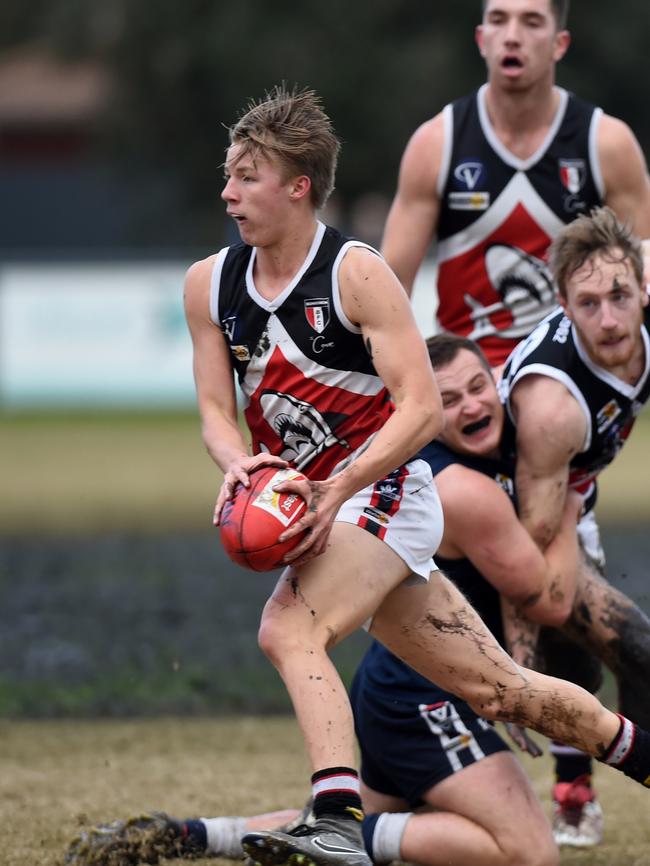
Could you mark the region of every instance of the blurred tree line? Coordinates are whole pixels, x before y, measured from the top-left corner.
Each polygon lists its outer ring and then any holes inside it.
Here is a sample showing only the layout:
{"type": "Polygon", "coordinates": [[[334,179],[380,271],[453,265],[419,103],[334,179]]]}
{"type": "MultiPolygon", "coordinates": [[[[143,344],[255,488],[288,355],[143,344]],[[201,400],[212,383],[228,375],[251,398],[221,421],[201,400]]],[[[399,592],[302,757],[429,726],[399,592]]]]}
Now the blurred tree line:
{"type": "MultiPolygon", "coordinates": [[[[411,132],[447,102],[483,82],[484,68],[473,41],[473,31],[480,18],[480,0],[437,3],[425,0],[374,0],[363,4],[340,0],[303,0],[299,3],[286,0],[101,0],[5,0],[0,9],[0,50],[36,44],[48,47],[67,60],[97,60],[109,70],[116,85],[97,145],[127,180],[146,170],[173,179],[182,191],[180,200],[186,229],[195,246],[214,246],[215,233],[223,230],[223,210],[218,199],[227,129],[246,102],[282,80],[319,91],[344,143],[338,178],[338,198],[344,221],[355,200],[369,192],[392,196],[401,152],[411,132]]],[[[626,120],[634,129],[646,152],[650,153],[649,83],[645,68],[645,51],[650,22],[649,0],[624,0],[616,6],[607,0],[574,1],[569,20],[574,43],[559,69],[558,82],[601,105],[605,110],[626,120]]],[[[178,220],[169,223],[159,214],[154,230],[160,244],[178,239],[166,237],[178,220]]]]}

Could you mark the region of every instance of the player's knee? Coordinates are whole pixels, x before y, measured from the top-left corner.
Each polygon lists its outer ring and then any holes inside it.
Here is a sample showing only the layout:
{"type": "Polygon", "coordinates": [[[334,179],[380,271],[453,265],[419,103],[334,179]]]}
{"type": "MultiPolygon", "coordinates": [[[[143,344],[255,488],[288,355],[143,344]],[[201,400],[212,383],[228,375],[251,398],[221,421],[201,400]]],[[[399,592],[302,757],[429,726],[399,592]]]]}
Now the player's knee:
{"type": "Polygon", "coordinates": [[[277,667],[281,667],[287,659],[296,659],[309,650],[311,643],[310,637],[300,628],[300,624],[293,621],[289,621],[275,610],[266,610],[263,615],[258,632],[258,645],[267,658],[277,667]]]}
{"type": "Polygon", "coordinates": [[[527,824],[522,827],[522,831],[504,851],[504,857],[502,866],[560,866],[560,855],[558,847],[554,841],[549,826],[535,828],[527,824]]]}
{"type": "Polygon", "coordinates": [[[287,633],[287,629],[283,629],[278,621],[276,617],[264,615],[261,621],[258,633],[258,645],[267,658],[276,666],[289,650],[289,643],[291,636],[287,633]]]}

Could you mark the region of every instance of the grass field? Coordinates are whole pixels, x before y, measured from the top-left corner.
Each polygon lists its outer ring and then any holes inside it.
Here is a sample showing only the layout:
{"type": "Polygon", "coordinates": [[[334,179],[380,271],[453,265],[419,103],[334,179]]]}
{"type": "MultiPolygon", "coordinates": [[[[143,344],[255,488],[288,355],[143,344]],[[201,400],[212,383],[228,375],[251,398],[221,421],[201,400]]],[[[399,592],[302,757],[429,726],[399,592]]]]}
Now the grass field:
{"type": "MultiPolygon", "coordinates": [[[[196,530],[209,527],[213,502],[220,483],[220,474],[204,450],[200,437],[198,418],[193,414],[79,414],[71,415],[45,414],[0,414],[0,475],[4,494],[0,500],[0,533],[45,533],[49,534],[82,532],[196,530]]],[[[650,460],[650,412],[643,412],[625,448],[603,475],[599,511],[602,522],[639,522],[650,513],[650,460]]]]}
{"type": "MultiPolygon", "coordinates": [[[[59,866],[68,843],[79,827],[92,822],[122,817],[148,809],[162,809],[179,817],[253,813],[300,804],[305,800],[308,771],[294,721],[286,718],[242,718],[227,720],[150,720],[102,722],[0,722],[0,865],[5,866],[59,866]]],[[[650,793],[613,770],[598,767],[596,780],[606,815],[605,841],[596,851],[563,851],[562,866],[650,866],[650,825],[647,819],[650,793]]],[[[548,756],[538,760],[524,759],[537,791],[547,805],[551,775],[548,756]]],[[[228,861],[206,859],[198,864],[224,864],[228,861]]],[[[503,803],[504,820],[508,820],[508,803],[503,803]]]]}

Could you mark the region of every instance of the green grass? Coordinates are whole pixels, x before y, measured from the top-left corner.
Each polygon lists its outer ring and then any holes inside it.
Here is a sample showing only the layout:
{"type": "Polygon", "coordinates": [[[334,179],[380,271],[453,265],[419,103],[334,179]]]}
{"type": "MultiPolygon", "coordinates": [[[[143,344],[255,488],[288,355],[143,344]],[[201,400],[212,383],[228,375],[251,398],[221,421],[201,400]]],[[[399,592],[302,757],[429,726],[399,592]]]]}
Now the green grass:
{"type": "MultiPolygon", "coordinates": [[[[0,534],[48,533],[163,532],[170,530],[196,530],[210,527],[213,504],[221,482],[221,474],[208,456],[201,441],[198,417],[192,413],[91,413],[61,414],[0,414],[0,475],[3,493],[0,503],[0,534]]],[[[641,522],[650,512],[650,460],[650,412],[643,412],[625,448],[610,468],[603,473],[599,511],[602,522],[641,522]]]]}
{"type": "MultiPolygon", "coordinates": [[[[226,814],[253,814],[291,806],[301,806],[306,796],[309,773],[294,719],[271,717],[256,719],[241,717],[236,719],[202,720],[171,719],[99,722],[0,722],[0,813],[2,817],[2,844],[0,862],[5,866],[59,866],[70,839],[82,825],[124,817],[144,810],[161,809],[179,817],[226,814]]],[[[650,866],[650,828],[647,818],[650,793],[613,770],[598,766],[595,779],[606,817],[604,844],[591,851],[563,851],[561,866],[650,866]]],[[[552,768],[547,755],[539,760],[521,759],[548,810],[552,768]]],[[[196,861],[198,866],[224,866],[228,861],[209,859],[196,861]]],[[[503,803],[504,820],[508,820],[508,803],[503,803]]]]}

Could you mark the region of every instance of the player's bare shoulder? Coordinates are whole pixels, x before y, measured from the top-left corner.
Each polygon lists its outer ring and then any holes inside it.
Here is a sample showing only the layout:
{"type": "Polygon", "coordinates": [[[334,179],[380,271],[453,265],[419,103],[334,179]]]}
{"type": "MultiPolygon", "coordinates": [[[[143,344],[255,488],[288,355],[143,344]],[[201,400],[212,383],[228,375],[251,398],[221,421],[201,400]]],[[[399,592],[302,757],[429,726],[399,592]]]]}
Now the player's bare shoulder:
{"type": "Polygon", "coordinates": [[[184,282],[184,305],[188,316],[199,314],[204,315],[209,304],[210,285],[216,254],[212,254],[204,259],[195,262],[187,270],[184,282]]]}
{"type": "Polygon", "coordinates": [[[412,135],[406,147],[402,160],[400,172],[400,179],[402,184],[424,185],[426,191],[430,192],[436,190],[445,142],[445,124],[444,113],[442,111],[419,126],[412,135]]]}
{"type": "Polygon", "coordinates": [[[342,305],[346,315],[354,324],[360,324],[370,316],[385,309],[390,310],[390,304],[395,311],[404,305],[408,307],[408,299],[402,285],[381,255],[371,248],[360,246],[352,246],[346,253],[339,266],[338,279],[342,305]]]}

